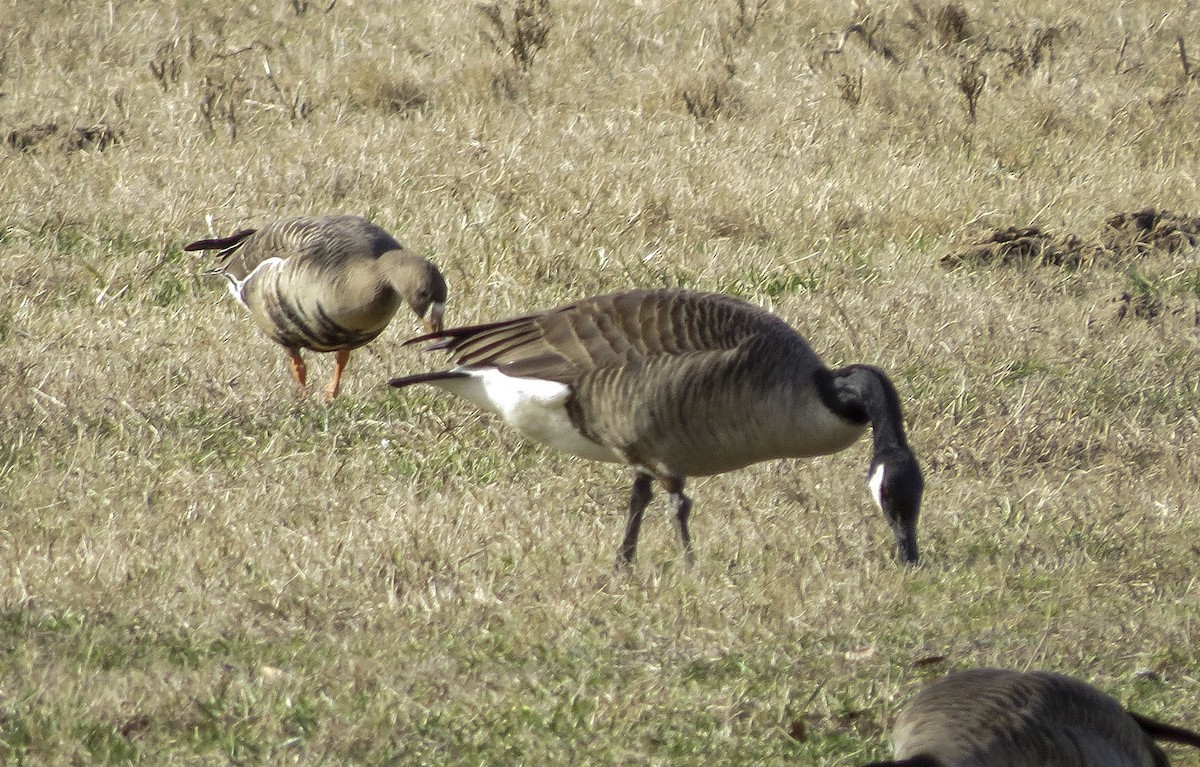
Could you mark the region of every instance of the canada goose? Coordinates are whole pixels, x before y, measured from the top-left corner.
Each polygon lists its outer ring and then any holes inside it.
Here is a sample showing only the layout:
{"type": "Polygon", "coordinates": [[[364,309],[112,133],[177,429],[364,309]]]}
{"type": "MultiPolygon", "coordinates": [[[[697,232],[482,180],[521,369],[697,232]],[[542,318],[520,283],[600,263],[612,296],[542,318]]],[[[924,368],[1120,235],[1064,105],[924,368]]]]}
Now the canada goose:
{"type": "Polygon", "coordinates": [[[1163,740],[1200,747],[1200,734],[1186,729],[1163,724],[1127,711],[1118,701],[1087,684],[1067,676],[1046,672],[1022,672],[994,669],[972,669],[951,675],[923,689],[903,710],[894,726],[893,743],[896,761],[877,762],[865,767],[1170,767],[1167,758],[1154,741],[1163,740]]]}
{"type": "Polygon", "coordinates": [[[769,459],[827,454],[847,448],[872,424],[874,452],[868,473],[871,492],[893,529],[900,559],[911,564],[918,560],[916,525],[923,488],[922,472],[906,441],[899,400],[890,380],[880,370],[863,364],[828,370],[803,338],[779,318],[758,307],[724,295],[671,290],[625,292],[595,297],[542,313],[478,326],[448,329],[411,339],[406,344],[435,341],[429,348],[451,352],[454,368],[391,380],[394,388],[429,382],[498,415],[528,438],[588,459],[629,464],[636,471],[618,566],[633,562],[642,518],[656,479],[667,490],[674,508],[674,520],[687,562],[693,561],[687,521],[692,503],[683,491],[686,477],[721,473],[769,459]]]}
{"type": "Polygon", "coordinates": [[[258,230],[246,229],[224,238],[200,240],[185,246],[186,251],[219,250],[220,265],[212,271],[226,277],[231,294],[248,310],[261,329],[289,352],[292,374],[303,390],[308,373],[299,349],[336,353],[334,373],[324,395],[330,401],[339,393],[342,374],[351,350],[369,343],[385,329],[403,300],[422,319],[429,331],[441,330],[447,284],[434,264],[407,251],[387,231],[355,215],[293,218],[276,222],[258,230]]]}

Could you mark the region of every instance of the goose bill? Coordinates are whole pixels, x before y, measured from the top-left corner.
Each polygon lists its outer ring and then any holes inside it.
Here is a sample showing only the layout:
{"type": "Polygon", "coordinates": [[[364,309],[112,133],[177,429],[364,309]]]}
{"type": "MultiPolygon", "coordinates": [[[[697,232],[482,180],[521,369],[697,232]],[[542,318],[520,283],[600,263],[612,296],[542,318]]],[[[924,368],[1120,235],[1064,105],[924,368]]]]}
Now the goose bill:
{"type": "Polygon", "coordinates": [[[444,303],[436,302],[430,305],[429,313],[423,324],[427,332],[433,333],[440,332],[443,328],[443,320],[445,309],[444,303]]]}

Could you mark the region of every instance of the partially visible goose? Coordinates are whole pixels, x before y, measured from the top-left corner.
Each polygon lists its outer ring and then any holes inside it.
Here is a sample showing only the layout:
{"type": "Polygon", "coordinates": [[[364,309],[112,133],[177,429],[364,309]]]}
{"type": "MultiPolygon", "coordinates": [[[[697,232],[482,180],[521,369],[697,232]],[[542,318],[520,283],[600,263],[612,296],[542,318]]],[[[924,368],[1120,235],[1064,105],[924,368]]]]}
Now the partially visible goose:
{"type": "Polygon", "coordinates": [[[1200,733],[1164,724],[1127,711],[1117,700],[1074,678],[1047,672],[1022,672],[994,669],[976,669],[955,673],[923,689],[900,714],[894,728],[893,743],[896,761],[874,763],[866,767],[1170,767],[1167,758],[1154,740],[1164,740],[1200,747],[1200,733]]]}
{"type": "Polygon", "coordinates": [[[909,564],[918,561],[916,525],[923,488],[922,472],[906,441],[899,400],[890,380],[878,369],[860,364],[830,371],[801,336],[779,318],[756,306],[723,295],[669,290],[628,292],[595,297],[542,313],[488,324],[444,330],[409,340],[407,344],[435,341],[429,348],[450,351],[455,366],[448,370],[393,379],[393,387],[429,382],[496,414],[527,437],[583,458],[628,464],[636,470],[626,527],[617,565],[633,562],[643,515],[656,480],[667,490],[674,508],[674,519],[687,561],[693,558],[687,522],[692,503],[684,492],[686,477],[722,473],[767,459],[824,455],[848,448],[872,425],[874,450],[867,477],[874,497],[892,527],[900,558],[909,564]]]}
{"type": "Polygon", "coordinates": [[[264,333],[288,351],[292,374],[303,390],[308,373],[300,349],[336,353],[334,373],[324,395],[328,401],[337,396],[350,351],[371,342],[384,330],[403,301],[425,322],[427,331],[441,330],[447,290],[443,276],[431,262],[408,252],[386,231],[361,217],[344,215],[281,220],[258,230],[248,228],[225,238],[200,240],[184,247],[186,251],[219,250],[220,265],[212,271],[226,277],[231,294],[247,309],[264,333]]]}

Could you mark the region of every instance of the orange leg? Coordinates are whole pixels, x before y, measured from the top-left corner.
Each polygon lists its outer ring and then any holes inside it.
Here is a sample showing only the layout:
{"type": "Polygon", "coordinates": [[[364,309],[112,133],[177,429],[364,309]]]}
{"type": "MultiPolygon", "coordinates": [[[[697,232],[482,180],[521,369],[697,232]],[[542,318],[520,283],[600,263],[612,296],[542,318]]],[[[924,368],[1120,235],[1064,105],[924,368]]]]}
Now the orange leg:
{"type": "Polygon", "coordinates": [[[293,376],[303,391],[306,385],[307,371],[306,365],[300,355],[299,350],[289,348],[290,366],[293,376]]]}
{"type": "Polygon", "coordinates": [[[350,355],[350,350],[344,349],[336,350],[335,357],[335,366],[332,378],[325,392],[325,402],[331,402],[339,394],[342,375],[350,355]]]}

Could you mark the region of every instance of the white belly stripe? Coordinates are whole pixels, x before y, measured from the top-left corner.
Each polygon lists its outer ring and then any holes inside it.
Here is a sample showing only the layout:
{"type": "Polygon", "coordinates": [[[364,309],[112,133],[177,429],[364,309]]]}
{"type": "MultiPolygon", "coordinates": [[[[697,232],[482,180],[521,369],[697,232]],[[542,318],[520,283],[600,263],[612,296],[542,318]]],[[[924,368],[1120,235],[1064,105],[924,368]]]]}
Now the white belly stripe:
{"type": "Polygon", "coordinates": [[[501,416],[507,423],[529,438],[571,454],[592,460],[611,462],[624,462],[621,456],[583,436],[570,421],[565,405],[571,391],[567,385],[547,380],[507,376],[494,368],[465,369],[458,371],[467,373],[467,377],[444,379],[433,383],[483,409],[501,416]]]}

